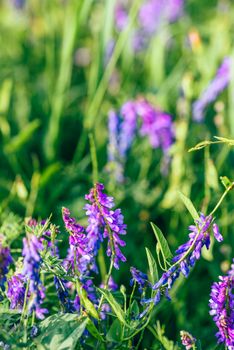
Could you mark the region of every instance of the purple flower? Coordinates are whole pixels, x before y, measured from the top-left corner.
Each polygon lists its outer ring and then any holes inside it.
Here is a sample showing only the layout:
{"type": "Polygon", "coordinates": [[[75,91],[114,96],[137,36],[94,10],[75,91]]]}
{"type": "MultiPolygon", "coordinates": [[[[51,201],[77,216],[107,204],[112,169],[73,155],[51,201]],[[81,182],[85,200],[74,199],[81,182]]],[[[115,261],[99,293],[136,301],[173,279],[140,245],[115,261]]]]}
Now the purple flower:
{"type": "Polygon", "coordinates": [[[36,317],[40,319],[44,319],[44,314],[48,312],[48,310],[44,308],[41,308],[41,304],[42,304],[45,297],[45,289],[40,279],[40,269],[42,262],[41,258],[40,253],[43,249],[43,245],[40,239],[33,235],[28,235],[28,237],[23,239],[23,249],[22,254],[24,258],[24,265],[22,274],[27,277],[27,279],[29,282],[29,286],[30,300],[29,311],[35,311],[36,317]]]}
{"type": "Polygon", "coordinates": [[[121,31],[124,30],[128,23],[128,14],[127,10],[124,6],[124,4],[119,1],[116,6],[115,9],[115,23],[117,30],[121,31]]]}
{"type": "Polygon", "coordinates": [[[130,280],[130,284],[132,287],[135,282],[139,285],[139,292],[142,293],[144,288],[145,288],[148,282],[148,278],[147,275],[134,267],[132,267],[131,266],[130,271],[132,275],[132,279],[130,280]]]}
{"type": "Polygon", "coordinates": [[[62,306],[63,306],[66,313],[72,313],[74,310],[74,308],[69,296],[68,290],[65,284],[61,279],[56,276],[54,276],[54,281],[58,297],[62,306]]]}
{"type": "Polygon", "coordinates": [[[15,309],[22,310],[26,291],[26,287],[25,278],[22,274],[16,274],[11,277],[8,281],[8,285],[7,296],[10,301],[10,307],[11,309],[15,309]]]}
{"type": "Polygon", "coordinates": [[[12,257],[10,253],[10,248],[2,246],[1,240],[0,242],[0,290],[1,288],[4,292],[5,288],[6,276],[8,272],[9,266],[13,261],[12,257]]]}
{"type": "Polygon", "coordinates": [[[196,342],[196,339],[189,333],[185,331],[181,331],[180,333],[182,345],[184,345],[186,350],[188,350],[192,349],[196,342]]]}
{"type": "Polygon", "coordinates": [[[67,268],[70,266],[74,269],[77,269],[80,274],[85,274],[89,267],[93,266],[93,258],[91,250],[88,243],[89,243],[88,235],[85,232],[84,227],[78,224],[75,219],[70,216],[70,210],[64,207],[63,206],[62,211],[63,220],[66,228],[70,235],[69,240],[70,245],[68,255],[65,261],[65,264],[67,268]],[[75,265],[76,262],[76,267],[75,265]]]}
{"type": "MultiPolygon", "coordinates": [[[[118,287],[117,282],[116,284],[112,276],[111,275],[108,281],[107,289],[111,291],[117,291],[118,289],[118,287]]],[[[104,288],[105,284],[103,283],[101,283],[100,286],[100,288],[104,288]]]]}
{"type": "MultiPolygon", "coordinates": [[[[173,22],[177,20],[183,13],[184,0],[145,0],[139,10],[138,15],[138,26],[133,29],[133,48],[135,52],[137,52],[147,47],[150,41],[153,36],[160,28],[163,23],[173,22]]],[[[121,31],[121,30],[125,29],[128,23],[128,13],[129,9],[127,3],[119,0],[115,9],[115,23],[117,30],[121,31]]],[[[133,0],[129,3],[132,4],[133,0]]]]}
{"type": "Polygon", "coordinates": [[[85,205],[86,213],[89,218],[89,225],[87,229],[89,245],[93,245],[96,249],[96,250],[103,238],[108,238],[107,253],[113,260],[114,267],[118,269],[119,267],[119,261],[125,262],[126,260],[119,247],[125,246],[125,242],[118,236],[126,234],[126,226],[123,222],[123,216],[120,209],[112,210],[111,209],[114,205],[114,201],[113,197],[109,197],[103,192],[104,188],[103,184],[98,183],[91,189],[89,194],[84,197],[91,203],[85,205]]]}
{"type": "Polygon", "coordinates": [[[234,286],[234,280],[233,276],[229,276],[222,277],[221,275],[219,278],[220,281],[212,285],[209,303],[210,309],[210,315],[212,316],[215,323],[218,328],[218,332],[216,334],[217,340],[218,338],[218,343],[224,343],[228,350],[234,350],[234,296],[233,292],[234,286]]]}
{"type": "Polygon", "coordinates": [[[227,56],[223,61],[217,72],[215,77],[214,78],[210,83],[206,89],[202,94],[198,100],[193,104],[193,119],[198,122],[201,122],[204,118],[204,112],[207,105],[215,100],[220,93],[226,88],[230,81],[231,77],[231,59],[227,56]]]}
{"type": "MultiPolygon", "coordinates": [[[[185,277],[189,275],[190,267],[193,267],[195,263],[200,257],[203,246],[206,246],[207,249],[209,249],[210,243],[210,228],[212,220],[211,216],[206,217],[201,212],[199,220],[196,220],[196,225],[191,225],[189,228],[190,232],[189,236],[189,240],[184,244],[179,247],[176,252],[176,256],[173,258],[173,262],[179,262],[180,268],[185,277]],[[186,255],[185,259],[183,257],[186,255]]],[[[223,238],[219,232],[218,227],[215,223],[213,226],[213,232],[216,239],[220,242],[223,238]]]]}
{"type": "Polygon", "coordinates": [[[168,152],[174,140],[174,129],[171,116],[154,107],[147,101],[143,99],[137,99],[139,100],[128,101],[123,105],[118,113],[111,111],[109,114],[109,122],[108,126],[109,130],[108,159],[109,163],[108,165],[109,171],[115,174],[115,177],[118,182],[123,182],[124,178],[124,168],[126,161],[127,154],[131,147],[137,131],[138,117],[139,117],[141,121],[140,134],[143,136],[148,136],[150,143],[153,148],[161,148],[164,153],[164,166],[163,171],[166,172],[170,159],[168,152]]]}
{"type": "MultiPolygon", "coordinates": [[[[205,216],[201,213],[199,219],[195,221],[196,225],[189,226],[190,233],[189,234],[189,240],[178,248],[176,251],[176,254],[172,260],[173,265],[169,269],[163,273],[161,277],[152,287],[155,292],[154,296],[151,298],[142,302],[147,303],[153,302],[156,303],[160,300],[160,295],[163,293],[169,301],[170,300],[169,291],[181,273],[186,277],[189,275],[191,267],[193,267],[195,263],[201,256],[201,251],[204,246],[209,250],[210,242],[210,233],[212,221],[213,220],[211,216],[205,216]]],[[[220,243],[222,237],[216,224],[214,224],[213,232],[217,239],[220,243]]]]}
{"type": "Polygon", "coordinates": [[[136,108],[137,114],[141,117],[142,125],[140,131],[143,136],[147,135],[151,144],[153,148],[162,148],[163,151],[166,152],[168,151],[173,142],[174,135],[172,119],[171,116],[161,111],[154,108],[148,101],[144,100],[138,100],[136,104],[136,108]]]}

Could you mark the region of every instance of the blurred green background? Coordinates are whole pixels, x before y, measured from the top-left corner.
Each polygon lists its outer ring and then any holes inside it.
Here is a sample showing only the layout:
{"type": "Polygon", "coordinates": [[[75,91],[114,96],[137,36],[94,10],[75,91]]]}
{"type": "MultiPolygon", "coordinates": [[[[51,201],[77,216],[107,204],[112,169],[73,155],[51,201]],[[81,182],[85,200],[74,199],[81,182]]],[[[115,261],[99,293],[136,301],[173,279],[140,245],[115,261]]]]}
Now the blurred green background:
{"type": "MultiPolygon", "coordinates": [[[[127,243],[125,250],[128,261],[114,277],[118,283],[129,283],[129,267],[133,265],[145,271],[146,267],[145,246],[155,253],[155,241],[148,222],[154,221],[165,234],[173,250],[187,239],[188,226],[193,220],[178,198],[178,189],[190,197],[199,211],[207,212],[215,205],[223,190],[218,177],[226,175],[234,181],[234,151],[226,146],[214,146],[196,153],[188,153],[188,149],[204,139],[210,139],[215,135],[234,138],[234,114],[233,83],[222,93],[214,104],[209,105],[204,122],[199,124],[193,121],[191,115],[192,102],[197,99],[215,74],[224,56],[233,56],[234,20],[234,5],[232,1],[198,0],[185,1],[183,16],[173,23],[162,26],[152,38],[143,51],[136,53],[131,49],[131,35],[133,28],[137,26],[136,9],[144,1],[135,1],[131,13],[132,24],[125,31],[117,32],[114,23],[115,0],[33,0],[19,1],[1,0],[0,5],[0,173],[0,200],[2,212],[9,210],[21,216],[48,217],[52,212],[54,222],[61,225],[61,206],[68,206],[81,223],[87,222],[82,209],[84,205],[84,195],[92,185],[92,164],[90,152],[89,133],[94,137],[98,161],[99,181],[104,183],[109,193],[115,197],[117,206],[122,208],[128,228],[127,243]],[[112,108],[118,109],[126,101],[137,96],[144,96],[172,115],[175,126],[176,139],[171,151],[171,164],[168,175],[163,176],[160,171],[161,151],[152,149],[147,141],[137,137],[128,156],[126,168],[126,181],[119,185],[107,171],[107,141],[108,137],[107,118],[108,111],[112,108]],[[112,56],[108,57],[108,47],[113,39],[116,44],[112,56]]],[[[173,301],[160,307],[159,318],[165,325],[167,336],[178,340],[179,329],[185,329],[201,340],[204,349],[214,349],[216,329],[208,312],[208,302],[211,283],[222,273],[226,272],[232,260],[234,197],[231,192],[217,215],[217,222],[220,226],[225,239],[223,244],[214,246],[174,294],[173,301]]]]}

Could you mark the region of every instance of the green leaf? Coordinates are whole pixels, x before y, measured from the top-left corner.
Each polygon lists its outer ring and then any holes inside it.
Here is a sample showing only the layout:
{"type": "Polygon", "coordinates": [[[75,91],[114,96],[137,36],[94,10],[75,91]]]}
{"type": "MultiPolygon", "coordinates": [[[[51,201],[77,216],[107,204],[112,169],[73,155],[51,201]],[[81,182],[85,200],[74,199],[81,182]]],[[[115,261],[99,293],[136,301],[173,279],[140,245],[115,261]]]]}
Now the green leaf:
{"type": "Polygon", "coordinates": [[[148,261],[149,269],[149,279],[152,284],[155,284],[158,279],[158,271],[156,262],[153,256],[148,248],[146,246],[146,252],[148,261]]]}
{"type": "Polygon", "coordinates": [[[104,338],[103,338],[94,324],[91,320],[92,319],[88,319],[88,322],[86,327],[90,334],[95,338],[102,342],[105,342],[104,338]]]}
{"type": "Polygon", "coordinates": [[[164,236],[160,229],[153,223],[151,221],[151,225],[156,238],[158,242],[158,247],[159,247],[163,257],[164,261],[170,260],[173,256],[171,252],[168,244],[167,241],[164,236]]]}
{"type": "Polygon", "coordinates": [[[11,137],[11,141],[6,144],[4,148],[4,151],[9,154],[12,153],[19,151],[32,137],[36,131],[39,127],[41,122],[40,121],[38,118],[27,125],[25,127],[19,134],[12,138],[11,137]]]}
{"type": "Polygon", "coordinates": [[[107,341],[112,342],[121,342],[123,333],[122,325],[120,321],[117,319],[115,319],[115,320],[112,324],[106,336],[107,341]]]}
{"type": "Polygon", "coordinates": [[[121,307],[120,305],[109,291],[98,288],[98,289],[110,305],[112,310],[120,321],[124,324],[127,325],[126,321],[125,320],[125,316],[124,312],[121,307]]]}
{"type": "Polygon", "coordinates": [[[40,322],[39,327],[39,336],[36,338],[34,340],[38,350],[71,350],[75,349],[77,344],[85,329],[88,322],[88,318],[79,319],[78,315],[74,314],[57,314],[51,316],[40,322]]]}
{"type": "Polygon", "coordinates": [[[191,200],[187,197],[181,192],[179,192],[179,195],[184,204],[190,213],[194,220],[198,220],[199,219],[199,215],[194,206],[191,200]]]}
{"type": "Polygon", "coordinates": [[[226,176],[220,176],[220,179],[223,185],[226,189],[230,187],[231,185],[232,187],[232,183],[230,179],[226,176]]]}

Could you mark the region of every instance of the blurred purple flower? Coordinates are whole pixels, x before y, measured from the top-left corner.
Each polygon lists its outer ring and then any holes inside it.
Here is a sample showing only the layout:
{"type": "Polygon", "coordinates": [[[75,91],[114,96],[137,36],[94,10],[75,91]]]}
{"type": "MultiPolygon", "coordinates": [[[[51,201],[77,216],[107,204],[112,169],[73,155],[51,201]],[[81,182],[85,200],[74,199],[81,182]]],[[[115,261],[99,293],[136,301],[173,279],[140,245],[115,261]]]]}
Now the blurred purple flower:
{"type": "Polygon", "coordinates": [[[234,350],[234,296],[233,292],[234,288],[234,277],[229,275],[230,276],[219,277],[220,281],[213,284],[211,290],[210,298],[209,302],[210,310],[210,314],[215,322],[218,329],[216,336],[218,340],[218,343],[224,343],[228,350],[234,350]]]}
{"type": "Polygon", "coordinates": [[[137,100],[131,100],[126,102],[117,113],[112,110],[109,114],[109,122],[108,126],[109,130],[108,159],[108,171],[114,174],[116,180],[120,183],[124,181],[124,168],[126,161],[127,154],[132,144],[137,130],[138,116],[141,120],[140,134],[143,136],[147,135],[153,148],[161,148],[164,153],[164,165],[161,169],[165,175],[170,162],[170,158],[168,152],[174,140],[174,128],[171,116],[156,108],[144,99],[139,99],[137,100]]]}
{"type": "Polygon", "coordinates": [[[204,118],[204,113],[205,109],[209,103],[214,102],[217,97],[228,85],[230,81],[231,77],[231,59],[227,56],[223,61],[216,74],[216,75],[205,90],[200,97],[193,105],[193,119],[198,122],[201,122],[204,118]]]}
{"type": "Polygon", "coordinates": [[[163,151],[166,152],[168,151],[173,142],[174,135],[172,119],[170,115],[165,113],[160,110],[155,109],[148,101],[144,100],[138,100],[136,103],[136,108],[137,114],[141,117],[142,121],[142,125],[140,131],[143,136],[147,135],[153,148],[162,148],[163,151]]]}
{"type": "Polygon", "coordinates": [[[11,248],[2,246],[2,244],[0,240],[0,289],[4,291],[5,289],[6,276],[8,272],[9,266],[13,261],[12,257],[10,253],[10,249],[11,248]]]}
{"type": "Polygon", "coordinates": [[[196,342],[196,339],[189,333],[185,331],[181,331],[180,333],[182,345],[184,345],[186,350],[189,350],[193,348],[196,342]]]}

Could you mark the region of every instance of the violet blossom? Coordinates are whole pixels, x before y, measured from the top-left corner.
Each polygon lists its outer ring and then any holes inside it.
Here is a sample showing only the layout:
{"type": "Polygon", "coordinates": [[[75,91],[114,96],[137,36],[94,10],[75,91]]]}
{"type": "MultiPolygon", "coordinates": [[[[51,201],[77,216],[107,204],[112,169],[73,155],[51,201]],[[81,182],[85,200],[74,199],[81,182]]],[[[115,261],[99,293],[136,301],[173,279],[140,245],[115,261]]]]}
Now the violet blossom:
{"type": "Polygon", "coordinates": [[[139,292],[142,293],[144,288],[146,287],[148,282],[148,278],[147,275],[134,267],[132,267],[131,266],[130,271],[132,275],[132,279],[130,281],[130,286],[133,286],[134,283],[137,283],[139,287],[139,292]]]}
{"type": "Polygon", "coordinates": [[[11,309],[15,309],[22,310],[24,302],[26,290],[26,283],[25,276],[19,273],[14,275],[10,278],[8,280],[8,285],[7,296],[10,301],[10,307],[11,309]]]}
{"type": "Polygon", "coordinates": [[[185,331],[181,331],[180,333],[182,345],[184,345],[186,350],[190,350],[190,349],[194,348],[194,346],[196,342],[196,338],[195,338],[189,333],[185,331]]]}
{"type": "Polygon", "coordinates": [[[68,255],[65,261],[65,264],[68,269],[69,265],[73,270],[77,270],[78,274],[85,275],[87,271],[90,268],[95,270],[96,268],[93,259],[92,252],[88,244],[89,240],[84,228],[84,227],[78,224],[75,219],[70,216],[70,210],[64,207],[63,206],[62,211],[63,220],[66,228],[70,235],[69,238],[69,243],[70,245],[68,255]]]}
{"type": "Polygon", "coordinates": [[[13,260],[10,252],[10,248],[8,247],[4,247],[0,240],[0,290],[4,291],[5,289],[6,276],[8,272],[10,264],[14,261],[13,260]]]}
{"type": "Polygon", "coordinates": [[[193,119],[198,122],[201,122],[204,118],[205,109],[209,103],[214,102],[217,97],[228,85],[230,81],[231,77],[231,60],[229,57],[225,57],[223,61],[216,74],[216,75],[205,90],[200,97],[193,105],[193,119]]]}
{"type": "Polygon", "coordinates": [[[43,245],[40,239],[33,235],[28,235],[28,237],[23,239],[23,249],[22,254],[24,258],[24,265],[23,269],[22,274],[27,277],[27,280],[29,284],[30,301],[29,306],[29,312],[35,311],[36,317],[40,319],[44,319],[44,314],[48,312],[48,310],[44,308],[41,308],[41,304],[42,304],[45,297],[45,289],[41,282],[40,275],[40,268],[42,263],[42,259],[40,254],[43,249],[43,245]]]}
{"type": "Polygon", "coordinates": [[[88,219],[89,223],[87,230],[88,244],[96,247],[95,252],[98,248],[100,243],[104,237],[108,239],[107,251],[107,255],[113,259],[113,263],[114,267],[118,269],[120,260],[125,263],[126,259],[118,246],[124,247],[126,243],[121,239],[120,239],[119,235],[126,235],[126,226],[123,221],[123,216],[120,209],[111,210],[114,206],[114,201],[113,197],[109,197],[103,192],[104,188],[103,184],[98,183],[91,189],[89,194],[84,197],[91,203],[85,205],[86,215],[90,218],[88,219]]]}
{"type": "Polygon", "coordinates": [[[209,303],[210,309],[210,314],[215,322],[218,329],[216,336],[218,340],[218,343],[222,343],[226,346],[228,350],[234,350],[234,296],[233,292],[234,288],[234,278],[232,273],[225,276],[219,276],[219,282],[215,282],[212,286],[211,291],[209,303]]]}

